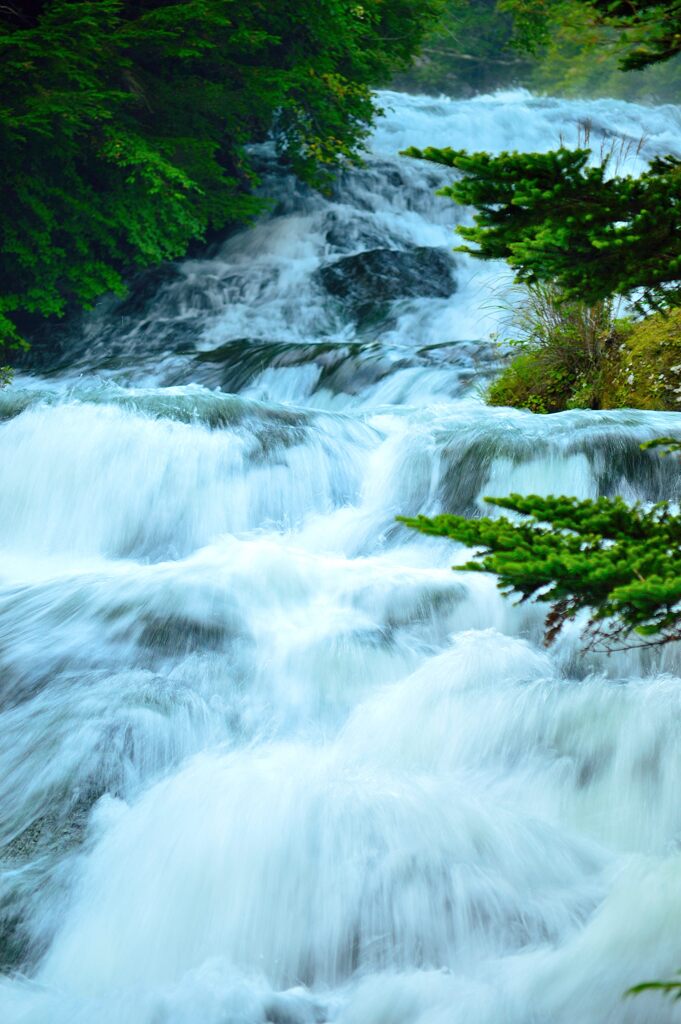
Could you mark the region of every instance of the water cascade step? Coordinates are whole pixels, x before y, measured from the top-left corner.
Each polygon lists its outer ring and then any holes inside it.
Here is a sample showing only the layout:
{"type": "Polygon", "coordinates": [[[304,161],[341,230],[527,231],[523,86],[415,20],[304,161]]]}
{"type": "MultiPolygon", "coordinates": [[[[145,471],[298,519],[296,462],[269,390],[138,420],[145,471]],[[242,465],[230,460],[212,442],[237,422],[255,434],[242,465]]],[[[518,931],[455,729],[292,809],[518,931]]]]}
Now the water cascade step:
{"type": "Polygon", "coordinates": [[[637,165],[658,153],[681,152],[680,111],[609,101],[562,101],[514,92],[462,101],[387,93],[365,166],[343,172],[330,196],[317,195],[284,173],[263,146],[264,185],[276,201],[267,217],[203,255],[141,277],[126,300],[108,300],[53,341],[0,397],[0,1019],[5,1024],[648,1024],[681,1022],[681,1007],[654,995],[622,1000],[626,987],[681,967],[681,658],[676,650],[584,656],[575,626],[547,653],[539,611],[506,603],[486,578],[449,571],[467,552],[406,531],[394,516],[447,510],[479,514],[489,493],[621,494],[630,499],[681,498],[679,465],[638,447],[647,438],[679,432],[674,413],[572,411],[549,417],[485,406],[479,394],[500,358],[490,332],[502,330],[506,272],[453,253],[455,221],[470,215],[434,194],[448,172],[399,157],[406,145],[533,150],[576,140],[580,124],[646,138],[637,165]]]}

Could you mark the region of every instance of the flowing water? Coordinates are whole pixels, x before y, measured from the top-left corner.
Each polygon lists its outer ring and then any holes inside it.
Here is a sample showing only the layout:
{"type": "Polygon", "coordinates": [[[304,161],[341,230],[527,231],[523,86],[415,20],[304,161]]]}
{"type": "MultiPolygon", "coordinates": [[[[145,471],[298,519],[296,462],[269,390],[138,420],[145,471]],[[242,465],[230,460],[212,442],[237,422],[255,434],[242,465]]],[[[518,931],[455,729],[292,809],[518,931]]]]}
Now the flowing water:
{"type": "Polygon", "coordinates": [[[576,140],[580,123],[646,140],[638,164],[657,152],[681,152],[681,117],[677,108],[544,100],[516,93],[459,102],[388,94],[366,166],[342,175],[330,197],[314,194],[285,175],[265,146],[261,154],[267,188],[277,199],[268,217],[203,257],[143,277],[123,303],[109,302],[53,340],[60,353],[0,395],[0,562],[1,760],[0,1020],[9,1024],[549,1024],[659,1024],[681,1019],[679,1008],[655,994],[623,1001],[627,986],[681,967],[681,660],[670,648],[654,654],[583,655],[575,625],[549,653],[541,647],[541,614],[504,601],[486,577],[449,571],[467,556],[459,547],[414,534],[394,522],[398,513],[482,510],[484,495],[515,491],[679,499],[678,464],[637,448],[643,439],[678,431],[676,414],[574,411],[550,417],[484,406],[479,391],[499,360],[489,333],[500,326],[504,273],[451,252],[457,209],[433,194],[448,172],[397,156],[406,144],[530,150],[576,140]]]}

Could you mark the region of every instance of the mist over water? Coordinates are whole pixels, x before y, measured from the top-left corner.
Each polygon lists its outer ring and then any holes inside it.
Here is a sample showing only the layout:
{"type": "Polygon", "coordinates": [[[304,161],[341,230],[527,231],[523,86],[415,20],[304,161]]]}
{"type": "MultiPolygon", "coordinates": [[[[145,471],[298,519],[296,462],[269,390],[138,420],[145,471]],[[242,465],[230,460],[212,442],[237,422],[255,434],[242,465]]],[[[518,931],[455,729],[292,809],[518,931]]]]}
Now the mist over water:
{"type": "Polygon", "coordinates": [[[646,141],[633,166],[657,153],[681,152],[681,118],[676,108],[540,99],[517,92],[459,102],[388,93],[366,165],[341,175],[330,197],[314,194],[283,173],[265,146],[261,155],[272,212],[207,255],[143,277],[123,302],[106,301],[61,343],[59,353],[0,394],[0,857],[0,1020],[9,1024],[597,1024],[668,1024],[681,1019],[679,1006],[654,995],[622,1000],[623,990],[641,980],[669,975],[681,966],[681,658],[673,648],[603,657],[580,654],[578,624],[547,653],[538,609],[514,607],[485,577],[449,571],[467,558],[463,548],[413,534],[394,522],[397,514],[482,511],[484,495],[511,491],[679,500],[679,464],[638,449],[644,439],[678,433],[676,413],[572,411],[549,417],[484,406],[479,393],[500,359],[489,333],[503,330],[504,271],[452,253],[457,209],[433,194],[448,173],[396,155],[406,145],[535,150],[577,141],[580,124],[646,141]]]}

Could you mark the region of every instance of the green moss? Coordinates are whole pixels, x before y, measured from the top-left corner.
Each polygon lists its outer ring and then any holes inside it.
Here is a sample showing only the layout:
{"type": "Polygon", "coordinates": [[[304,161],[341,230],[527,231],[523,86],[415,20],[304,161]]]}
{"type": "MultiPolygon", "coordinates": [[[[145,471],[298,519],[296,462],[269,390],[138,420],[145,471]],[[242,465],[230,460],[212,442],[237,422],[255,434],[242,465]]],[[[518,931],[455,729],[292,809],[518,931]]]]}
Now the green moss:
{"type": "Polygon", "coordinates": [[[681,411],[681,310],[675,310],[665,314],[655,314],[637,322],[618,322],[615,341],[604,364],[600,399],[602,408],[630,407],[654,410],[681,411]]]}
{"type": "Polygon", "coordinates": [[[515,357],[495,380],[488,387],[486,398],[489,405],[523,408],[538,413],[553,413],[569,408],[599,408],[597,376],[586,360],[575,359],[575,352],[552,344],[546,347],[531,348],[515,357]]]}
{"type": "Polygon", "coordinates": [[[541,413],[555,412],[564,407],[569,395],[569,390],[564,381],[543,375],[544,367],[542,366],[544,353],[537,350],[519,354],[489,387],[487,393],[487,404],[498,406],[511,406],[541,413]]]}

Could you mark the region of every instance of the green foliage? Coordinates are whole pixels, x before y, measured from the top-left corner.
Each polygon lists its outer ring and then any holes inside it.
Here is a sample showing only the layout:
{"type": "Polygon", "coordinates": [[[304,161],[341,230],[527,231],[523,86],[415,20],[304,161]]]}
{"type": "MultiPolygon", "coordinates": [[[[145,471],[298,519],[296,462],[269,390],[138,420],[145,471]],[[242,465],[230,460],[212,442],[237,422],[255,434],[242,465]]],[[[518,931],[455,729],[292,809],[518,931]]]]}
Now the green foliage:
{"type": "MultiPolygon", "coordinates": [[[[441,22],[428,37],[415,65],[394,81],[398,88],[454,95],[468,95],[511,86],[521,86],[551,94],[619,97],[632,100],[653,99],[663,102],[676,102],[678,94],[678,72],[681,60],[647,65],[633,73],[625,73],[621,65],[635,43],[631,22],[626,33],[600,14],[591,4],[576,0],[541,3],[528,0],[446,0],[441,22]]],[[[643,28],[639,26],[637,32],[643,38],[643,28]]]]}
{"type": "MultiPolygon", "coordinates": [[[[545,414],[555,412],[565,408],[571,389],[569,385],[565,386],[564,372],[561,365],[553,366],[546,357],[539,362],[540,350],[520,352],[512,361],[487,388],[485,396],[488,405],[525,409],[538,414],[545,414]]],[[[546,354],[541,352],[542,358],[546,354]]]]}
{"type": "Polygon", "coordinates": [[[632,996],[640,994],[647,991],[658,991],[669,996],[675,1001],[681,1000],[681,979],[665,981],[652,981],[640,983],[627,990],[625,995],[632,996]]]}
{"type": "MultiPolygon", "coordinates": [[[[634,101],[677,102],[681,58],[650,65],[634,71],[625,71],[622,67],[623,42],[621,34],[614,29],[590,20],[584,4],[571,0],[562,6],[561,16],[553,24],[541,51],[535,55],[529,74],[522,82],[533,90],[553,95],[597,97],[604,96],[634,101]]],[[[559,13],[552,8],[555,17],[559,13]]]]}
{"type": "Polygon", "coordinates": [[[497,0],[446,0],[441,20],[426,40],[421,54],[415,65],[395,81],[397,86],[421,91],[459,95],[490,91],[527,80],[532,66],[531,60],[519,54],[513,46],[514,22],[511,14],[499,10],[497,0]]]}
{"type": "Polygon", "coordinates": [[[513,15],[515,20],[517,44],[530,52],[535,52],[549,41],[557,23],[574,14],[580,7],[587,25],[613,31],[615,42],[621,53],[620,62],[623,69],[636,70],[668,60],[681,52],[681,2],[677,0],[578,0],[554,3],[549,0],[502,0],[500,7],[513,15]]]}
{"type": "Polygon", "coordinates": [[[656,410],[681,411],[681,309],[652,315],[639,320],[615,318],[615,303],[608,301],[591,306],[575,301],[561,300],[550,286],[534,286],[520,291],[521,299],[512,309],[507,326],[518,328],[522,335],[512,343],[518,353],[488,387],[486,399],[491,405],[510,406],[542,413],[558,412],[570,408],[634,408],[656,410]]]}
{"type": "Polygon", "coordinates": [[[407,64],[439,8],[440,0],[427,0],[416,9],[405,0],[331,0],[324,4],[221,0],[45,0],[40,3],[0,7],[0,173],[2,180],[0,281],[0,337],[6,344],[18,341],[22,314],[60,315],[70,303],[88,306],[104,291],[120,291],[129,270],[181,255],[193,237],[252,216],[262,205],[250,194],[256,179],[246,145],[273,133],[280,153],[307,180],[319,185],[335,164],[355,157],[376,112],[370,89],[407,64]]]}
{"type": "Polygon", "coordinates": [[[638,69],[667,60],[681,52],[681,4],[676,0],[661,2],[654,0],[627,0],[623,3],[610,0],[591,0],[592,5],[602,20],[620,30],[625,44],[630,50],[623,59],[623,68],[638,69]]]}
{"type": "Polygon", "coordinates": [[[599,408],[590,373],[591,367],[583,368],[571,350],[552,345],[520,353],[487,388],[486,402],[493,406],[503,406],[524,409],[537,413],[546,414],[562,411],[568,408],[599,408]]]}
{"type": "Polygon", "coordinates": [[[520,522],[505,517],[472,519],[450,515],[400,520],[425,534],[447,537],[477,550],[472,560],[454,569],[496,574],[501,591],[518,594],[521,602],[533,600],[552,605],[546,621],[546,643],[553,642],[564,624],[586,608],[591,612],[585,632],[589,648],[612,650],[628,642],[632,632],[638,639],[637,646],[647,646],[681,639],[681,516],[673,513],[666,502],[648,508],[628,505],[620,498],[581,501],[575,498],[510,495],[505,498],[486,498],[489,503],[524,517],[520,522]]]}
{"type": "MultiPolygon", "coordinates": [[[[640,308],[660,309],[681,303],[681,161],[675,155],[655,159],[639,178],[610,172],[608,154],[595,167],[590,163],[591,153],[587,146],[539,154],[503,153],[497,156],[447,148],[408,149],[405,155],[442,164],[458,171],[461,177],[440,193],[476,210],[473,226],[463,226],[458,229],[466,243],[459,249],[483,260],[505,259],[515,271],[517,281],[527,284],[547,283],[559,289],[568,300],[578,300],[591,305],[615,295],[634,296],[640,308]]],[[[666,61],[681,51],[681,3],[614,3],[609,0],[568,0],[552,6],[544,0],[505,0],[502,8],[513,13],[520,38],[530,50],[547,44],[553,24],[581,7],[595,25],[612,32],[615,42],[626,49],[625,68],[640,68],[666,61]]]]}
{"type": "Polygon", "coordinates": [[[458,248],[482,260],[505,259],[515,271],[517,280],[525,283],[550,282],[570,297],[592,304],[615,294],[632,295],[642,288],[643,302],[654,308],[681,303],[681,161],[673,156],[655,159],[639,178],[617,175],[607,178],[607,161],[597,166],[589,166],[590,150],[564,148],[544,154],[503,153],[496,157],[489,154],[430,148],[421,151],[412,147],[403,155],[432,161],[458,170],[464,176],[440,191],[456,202],[476,207],[475,224],[457,229],[468,244],[458,248]]]}
{"type": "Polygon", "coordinates": [[[518,354],[487,389],[488,404],[525,408],[537,413],[552,413],[568,408],[599,407],[599,384],[604,361],[613,343],[615,332],[615,304],[611,301],[603,301],[591,306],[579,301],[567,301],[552,286],[537,285],[516,290],[505,327],[516,334],[511,343],[518,354]]]}

